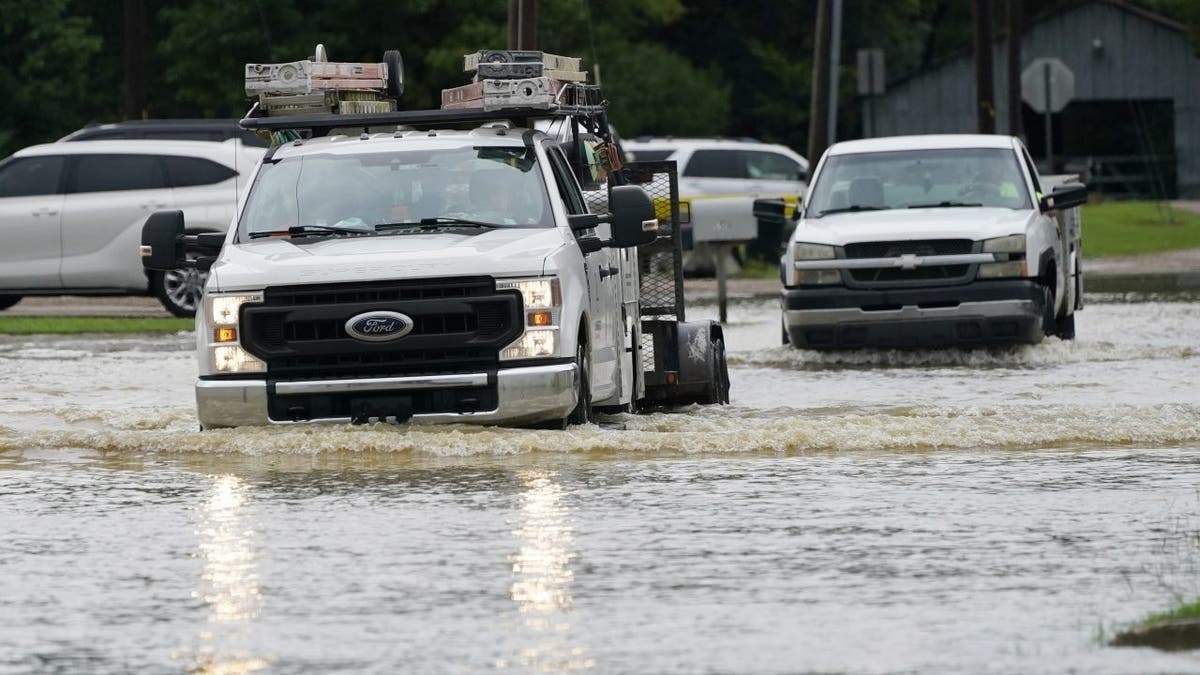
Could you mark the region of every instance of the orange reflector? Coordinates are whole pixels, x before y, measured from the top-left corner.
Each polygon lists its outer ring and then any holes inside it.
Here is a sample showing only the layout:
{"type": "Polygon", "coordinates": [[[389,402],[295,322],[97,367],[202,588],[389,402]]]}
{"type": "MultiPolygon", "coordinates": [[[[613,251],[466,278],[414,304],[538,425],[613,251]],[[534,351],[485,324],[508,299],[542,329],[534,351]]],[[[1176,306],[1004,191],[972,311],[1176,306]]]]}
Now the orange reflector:
{"type": "Polygon", "coordinates": [[[676,372],[668,372],[667,375],[667,383],[672,385],[676,383],[676,372]]]}
{"type": "Polygon", "coordinates": [[[535,326],[548,326],[552,324],[552,314],[548,311],[539,311],[529,313],[528,318],[528,325],[535,326]]]}
{"type": "Polygon", "coordinates": [[[237,337],[236,329],[232,327],[220,327],[215,330],[215,340],[218,342],[231,342],[236,341],[237,337]]]}

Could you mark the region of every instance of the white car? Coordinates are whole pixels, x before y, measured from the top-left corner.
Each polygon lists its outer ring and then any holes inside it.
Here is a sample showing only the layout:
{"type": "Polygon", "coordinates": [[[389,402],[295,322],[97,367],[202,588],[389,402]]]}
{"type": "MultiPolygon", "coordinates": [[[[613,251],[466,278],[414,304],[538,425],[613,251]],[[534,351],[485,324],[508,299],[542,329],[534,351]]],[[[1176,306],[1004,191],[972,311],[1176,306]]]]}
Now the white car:
{"type": "Polygon", "coordinates": [[[808,166],[806,159],[785,146],[754,141],[711,138],[670,138],[641,137],[625,141],[624,147],[631,159],[637,161],[675,160],[679,168],[681,197],[703,195],[726,195],[779,196],[793,194],[803,195],[806,185],[804,181],[808,166]]]}
{"type": "Polygon", "coordinates": [[[10,307],[27,295],[155,295],[173,315],[193,316],[203,288],[204,274],[194,269],[147,273],[143,268],[138,254],[142,225],[150,214],[163,209],[183,209],[191,232],[225,232],[236,210],[238,193],[265,150],[234,142],[131,140],[54,143],[29,147],[0,162],[0,235],[6,243],[0,250],[0,310],[10,307]]]}
{"type": "MultiPolygon", "coordinates": [[[[775,225],[769,221],[756,221],[752,212],[752,200],[756,198],[780,198],[795,202],[803,197],[807,186],[805,179],[809,165],[807,160],[786,146],[747,140],[708,138],[641,137],[624,143],[626,152],[634,161],[676,161],[680,177],[680,197],[690,215],[686,247],[694,249],[685,258],[685,268],[690,272],[709,273],[715,263],[715,251],[709,248],[711,242],[751,242],[747,250],[751,256],[774,260],[789,232],[783,229],[765,230],[775,225]]],[[[736,269],[737,262],[727,257],[724,264],[727,269],[736,269]]]]}
{"type": "Polygon", "coordinates": [[[812,348],[927,347],[1039,341],[1046,335],[1073,338],[1075,311],[1082,308],[1080,205],[1088,198],[1084,185],[1070,185],[1067,177],[1040,176],[1019,138],[996,135],[931,135],[869,139],[835,144],[826,151],[814,174],[811,188],[781,264],[784,338],[795,346],[812,348]]]}

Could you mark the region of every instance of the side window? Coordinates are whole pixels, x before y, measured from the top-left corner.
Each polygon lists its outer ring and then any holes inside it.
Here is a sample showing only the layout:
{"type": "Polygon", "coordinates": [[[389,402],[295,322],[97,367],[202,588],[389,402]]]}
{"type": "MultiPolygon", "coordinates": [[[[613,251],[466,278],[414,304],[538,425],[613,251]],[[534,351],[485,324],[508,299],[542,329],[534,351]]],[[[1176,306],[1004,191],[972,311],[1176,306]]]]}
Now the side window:
{"type": "Polygon", "coordinates": [[[159,157],[152,155],[117,155],[85,154],[76,156],[74,189],[71,191],[77,193],[151,189],[162,188],[167,185],[159,157]]]}
{"type": "Polygon", "coordinates": [[[699,150],[693,153],[683,173],[684,177],[713,178],[748,178],[744,152],[737,150],[699,150]]]}
{"type": "Polygon", "coordinates": [[[1038,173],[1026,150],[1022,147],[1022,156],[1031,177],[1034,188],[1038,196],[1043,194],[1038,178],[1038,173]]]}
{"type": "Polygon", "coordinates": [[[800,164],[784,155],[772,152],[758,151],[745,151],[747,175],[750,179],[791,181],[796,182],[801,180],[800,164]]]}
{"type": "Polygon", "coordinates": [[[11,197],[34,196],[61,193],[61,178],[64,161],[63,156],[45,156],[16,159],[0,167],[0,197],[11,197]]]}
{"type": "Polygon", "coordinates": [[[547,152],[560,196],[565,204],[568,214],[573,215],[584,214],[588,212],[577,184],[563,155],[558,148],[547,148],[547,152]]]}
{"type": "Polygon", "coordinates": [[[169,185],[175,188],[208,185],[218,183],[238,175],[233,169],[207,159],[181,156],[168,156],[163,158],[165,162],[169,185]]]}

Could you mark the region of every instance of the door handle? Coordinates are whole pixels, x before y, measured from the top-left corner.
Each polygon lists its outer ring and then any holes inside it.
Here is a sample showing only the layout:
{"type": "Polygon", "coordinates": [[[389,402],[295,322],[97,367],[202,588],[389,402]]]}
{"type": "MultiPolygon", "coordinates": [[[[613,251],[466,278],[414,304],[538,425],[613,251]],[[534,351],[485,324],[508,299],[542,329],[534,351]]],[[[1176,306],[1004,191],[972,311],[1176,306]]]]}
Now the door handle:
{"type": "Polygon", "coordinates": [[[147,202],[140,205],[142,209],[146,210],[155,209],[162,209],[167,207],[167,203],[163,202],[147,202]]]}
{"type": "Polygon", "coordinates": [[[58,211],[56,209],[52,209],[48,207],[42,207],[32,212],[32,215],[36,217],[41,215],[52,216],[57,215],[58,211]]]}

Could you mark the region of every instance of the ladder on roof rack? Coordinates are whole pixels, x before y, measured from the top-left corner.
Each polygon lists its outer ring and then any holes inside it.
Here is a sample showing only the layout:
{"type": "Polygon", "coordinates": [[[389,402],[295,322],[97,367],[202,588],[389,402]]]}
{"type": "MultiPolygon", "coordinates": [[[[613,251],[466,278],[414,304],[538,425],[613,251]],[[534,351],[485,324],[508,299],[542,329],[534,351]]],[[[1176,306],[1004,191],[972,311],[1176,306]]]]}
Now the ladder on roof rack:
{"type": "Polygon", "coordinates": [[[356,128],[368,129],[395,126],[408,126],[416,128],[428,128],[440,125],[480,124],[500,120],[510,120],[519,126],[529,126],[529,120],[572,117],[584,120],[604,120],[607,106],[603,99],[597,102],[578,104],[563,103],[551,108],[517,107],[488,110],[480,108],[436,109],[350,114],[307,114],[270,117],[263,114],[256,101],[239,124],[242,128],[257,131],[306,130],[313,136],[323,136],[333,129],[356,128]]]}

